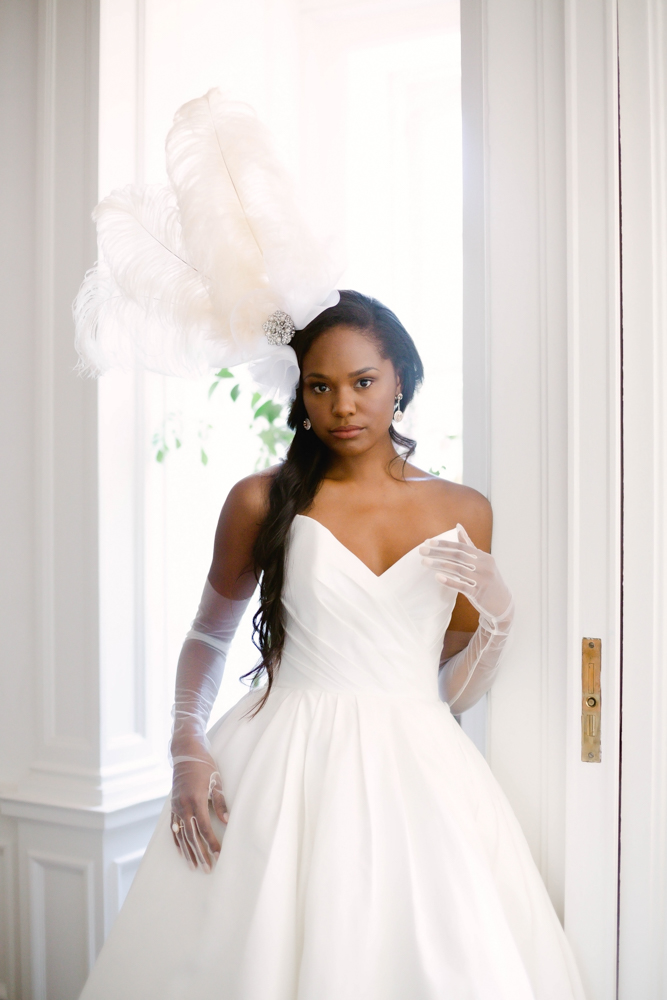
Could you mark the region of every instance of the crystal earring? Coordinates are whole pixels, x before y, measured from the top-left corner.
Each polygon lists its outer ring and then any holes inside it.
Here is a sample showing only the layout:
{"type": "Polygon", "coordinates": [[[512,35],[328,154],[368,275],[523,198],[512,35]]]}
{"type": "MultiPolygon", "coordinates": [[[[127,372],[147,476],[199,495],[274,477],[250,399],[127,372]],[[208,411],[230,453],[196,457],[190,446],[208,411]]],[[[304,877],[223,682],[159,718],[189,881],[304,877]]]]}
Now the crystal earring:
{"type": "Polygon", "coordinates": [[[395,405],[393,415],[393,421],[397,423],[403,421],[404,414],[400,407],[400,403],[403,397],[403,393],[398,393],[395,398],[395,405]]]}
{"type": "Polygon", "coordinates": [[[307,417],[303,422],[303,426],[307,431],[311,429],[311,423],[310,421],[307,417]]]}

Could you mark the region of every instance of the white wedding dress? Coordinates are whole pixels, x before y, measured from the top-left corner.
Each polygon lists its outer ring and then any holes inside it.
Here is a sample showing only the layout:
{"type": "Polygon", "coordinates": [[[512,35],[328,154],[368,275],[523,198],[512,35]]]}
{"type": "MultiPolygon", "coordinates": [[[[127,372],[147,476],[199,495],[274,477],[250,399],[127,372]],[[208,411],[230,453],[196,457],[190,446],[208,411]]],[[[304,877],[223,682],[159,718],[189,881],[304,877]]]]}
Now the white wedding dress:
{"type": "Polygon", "coordinates": [[[173,844],[167,804],[124,905],[81,997],[88,1000],[584,1000],[570,949],[515,817],[486,763],[437,695],[437,663],[457,593],[439,584],[415,548],[378,577],[314,519],[298,515],[293,522],[284,592],[287,634],[282,661],[268,703],[252,718],[247,714],[261,694],[252,691],[210,730],[209,739],[222,776],[230,817],[214,873],[190,869],[173,844]]]}

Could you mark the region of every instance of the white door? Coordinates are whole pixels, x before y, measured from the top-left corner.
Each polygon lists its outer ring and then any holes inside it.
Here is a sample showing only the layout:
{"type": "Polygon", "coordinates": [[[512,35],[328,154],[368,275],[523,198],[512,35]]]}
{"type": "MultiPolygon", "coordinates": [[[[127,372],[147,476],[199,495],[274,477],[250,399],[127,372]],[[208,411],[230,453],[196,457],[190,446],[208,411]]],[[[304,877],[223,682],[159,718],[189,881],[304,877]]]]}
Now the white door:
{"type": "Polygon", "coordinates": [[[662,1000],[667,994],[667,763],[667,655],[665,625],[667,621],[667,535],[664,528],[667,509],[667,55],[667,5],[664,0],[619,0],[619,66],[622,215],[624,504],[623,744],[622,764],[620,916],[619,931],[619,1000],[662,1000]]]}
{"type": "Polygon", "coordinates": [[[490,496],[496,516],[495,550],[514,593],[518,611],[513,649],[490,696],[487,717],[487,755],[520,820],[576,954],[589,1000],[612,1000],[616,997],[621,655],[621,320],[616,7],[612,0],[462,0],[464,143],[464,479],[490,496]],[[582,760],[582,650],[601,651],[601,755],[582,760]]]}

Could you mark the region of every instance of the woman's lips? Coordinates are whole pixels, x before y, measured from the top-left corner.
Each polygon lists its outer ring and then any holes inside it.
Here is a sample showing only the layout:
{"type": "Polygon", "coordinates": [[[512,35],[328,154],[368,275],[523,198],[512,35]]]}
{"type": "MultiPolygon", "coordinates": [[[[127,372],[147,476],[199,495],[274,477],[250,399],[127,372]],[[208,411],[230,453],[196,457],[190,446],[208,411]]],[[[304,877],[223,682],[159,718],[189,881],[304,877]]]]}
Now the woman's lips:
{"type": "Polygon", "coordinates": [[[331,430],[330,433],[338,438],[345,439],[353,438],[359,435],[363,429],[363,428],[356,425],[345,425],[331,430]]]}

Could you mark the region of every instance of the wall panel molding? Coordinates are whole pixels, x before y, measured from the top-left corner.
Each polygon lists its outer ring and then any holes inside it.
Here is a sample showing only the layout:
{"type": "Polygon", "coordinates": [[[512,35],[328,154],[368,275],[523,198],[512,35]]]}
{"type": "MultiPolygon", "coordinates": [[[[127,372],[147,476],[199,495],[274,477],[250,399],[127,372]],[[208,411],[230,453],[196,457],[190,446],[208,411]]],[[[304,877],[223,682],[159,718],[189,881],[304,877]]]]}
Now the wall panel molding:
{"type": "Polygon", "coordinates": [[[115,886],[115,898],[118,912],[123,904],[135,875],[138,869],[145,852],[143,848],[115,858],[113,862],[113,878],[115,886]]]}
{"type": "Polygon", "coordinates": [[[27,850],[30,917],[30,944],[33,1000],[47,1000],[51,996],[77,996],[92,967],[96,954],[93,862],[34,850],[27,850]]]}
{"type": "Polygon", "coordinates": [[[13,842],[8,839],[0,839],[0,1000],[18,1000],[18,985],[17,978],[15,929],[17,925],[17,917],[15,891],[15,855],[13,842]]]}
{"type": "Polygon", "coordinates": [[[96,385],[75,377],[71,303],[83,273],[95,258],[94,232],[90,216],[97,189],[97,96],[98,0],[41,0],[39,11],[40,26],[37,133],[37,317],[38,377],[36,442],[39,663],[37,687],[39,706],[36,729],[37,745],[48,751],[48,757],[71,763],[96,762],[95,723],[98,711],[94,664],[97,660],[96,477],[96,385]]]}

